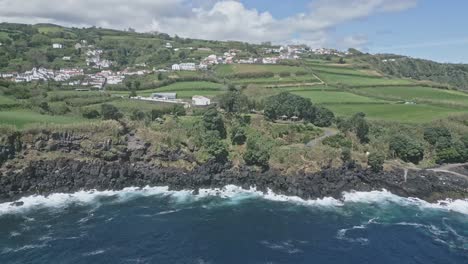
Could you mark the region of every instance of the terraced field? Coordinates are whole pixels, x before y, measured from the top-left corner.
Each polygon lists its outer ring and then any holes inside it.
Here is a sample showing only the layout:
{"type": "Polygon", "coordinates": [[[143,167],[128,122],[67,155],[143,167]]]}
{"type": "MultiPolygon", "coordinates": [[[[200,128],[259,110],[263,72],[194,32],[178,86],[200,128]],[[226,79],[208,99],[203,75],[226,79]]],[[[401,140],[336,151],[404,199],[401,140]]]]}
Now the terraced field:
{"type": "Polygon", "coordinates": [[[448,117],[448,116],[468,113],[466,110],[429,105],[419,104],[414,105],[406,104],[327,104],[326,106],[336,113],[339,116],[350,116],[358,112],[364,112],[370,119],[400,122],[407,123],[422,123],[429,122],[434,120],[448,117]]]}
{"type": "Polygon", "coordinates": [[[420,102],[424,102],[438,104],[442,104],[468,106],[468,93],[460,92],[461,91],[445,90],[440,89],[425,87],[403,87],[386,87],[370,88],[354,89],[353,93],[354,92],[358,94],[375,98],[379,98],[391,100],[396,100],[420,102]]]}
{"type": "MultiPolygon", "coordinates": [[[[195,95],[199,95],[203,96],[212,97],[217,95],[223,92],[224,88],[223,84],[208,82],[179,82],[163,87],[153,89],[137,91],[138,96],[149,96],[153,93],[162,92],[173,92],[177,93],[177,97],[186,99],[190,98],[195,95]]],[[[116,91],[111,94],[122,95],[127,95],[130,93],[127,91],[116,91]]]]}
{"type": "Polygon", "coordinates": [[[385,101],[362,96],[347,92],[341,91],[331,91],[309,90],[292,90],[291,92],[306,98],[310,98],[312,102],[324,104],[329,103],[344,103],[342,104],[351,103],[381,103],[385,102],[385,101]]]}
{"type": "Polygon", "coordinates": [[[230,64],[228,65],[220,65],[216,67],[215,71],[218,75],[222,76],[226,76],[238,73],[249,73],[270,72],[277,73],[286,72],[295,73],[301,71],[305,71],[306,69],[302,67],[293,66],[279,65],[268,65],[246,64],[230,64]]]}

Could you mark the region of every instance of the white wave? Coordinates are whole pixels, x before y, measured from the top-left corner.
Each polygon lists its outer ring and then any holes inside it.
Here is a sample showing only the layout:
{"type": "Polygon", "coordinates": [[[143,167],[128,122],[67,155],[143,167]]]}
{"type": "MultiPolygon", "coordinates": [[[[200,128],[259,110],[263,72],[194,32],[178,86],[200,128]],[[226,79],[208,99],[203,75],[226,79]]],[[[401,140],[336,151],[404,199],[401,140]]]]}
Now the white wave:
{"type": "Polygon", "coordinates": [[[414,206],[418,207],[422,209],[434,209],[450,211],[457,212],[463,214],[468,214],[468,199],[462,199],[455,200],[449,199],[445,200],[441,200],[436,203],[430,203],[420,199],[416,198],[406,198],[395,195],[385,189],[381,191],[361,192],[345,192],[343,195],[343,201],[346,203],[357,203],[380,204],[393,203],[405,206],[414,206]]]}
{"type": "Polygon", "coordinates": [[[173,191],[166,187],[162,187],[126,188],[120,191],[81,191],[71,194],[58,193],[47,196],[31,196],[22,198],[17,201],[24,205],[18,206],[7,203],[0,204],[0,215],[9,214],[15,214],[27,212],[33,209],[44,208],[56,208],[60,209],[73,204],[86,205],[92,204],[98,207],[101,203],[100,199],[104,197],[112,197],[111,203],[119,203],[128,201],[139,197],[156,196],[164,196],[169,197],[176,203],[190,203],[208,197],[218,197],[226,199],[225,203],[230,204],[237,204],[248,199],[258,198],[272,201],[292,203],[305,206],[309,206],[329,208],[334,208],[343,206],[349,203],[382,204],[394,203],[405,206],[415,206],[425,209],[429,208],[456,212],[464,214],[468,214],[468,199],[462,200],[447,200],[432,204],[416,198],[404,198],[393,194],[385,190],[380,191],[362,192],[345,192],[340,200],[328,197],[322,199],[306,200],[299,197],[277,194],[270,190],[265,193],[259,191],[254,187],[247,189],[232,185],[228,185],[223,188],[205,189],[200,189],[197,194],[190,190],[173,191]]]}
{"type": "Polygon", "coordinates": [[[95,250],[95,251],[84,253],[83,256],[93,256],[102,254],[106,252],[106,250],[95,250]]]}

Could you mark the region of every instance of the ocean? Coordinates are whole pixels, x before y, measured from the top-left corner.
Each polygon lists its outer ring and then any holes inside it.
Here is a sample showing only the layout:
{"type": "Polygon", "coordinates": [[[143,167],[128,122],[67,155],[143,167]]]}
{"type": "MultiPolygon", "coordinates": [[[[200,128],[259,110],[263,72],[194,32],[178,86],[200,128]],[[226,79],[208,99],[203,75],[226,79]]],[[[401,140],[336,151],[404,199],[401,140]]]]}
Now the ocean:
{"type": "Polygon", "coordinates": [[[398,197],[386,191],[344,193],[342,199],[328,198],[308,201],[298,198],[240,189],[234,186],[228,186],[221,190],[202,190],[196,195],[189,191],[171,191],[163,187],[138,189],[130,188],[121,191],[95,192],[80,192],[73,194],[54,194],[47,197],[37,196],[21,198],[23,205],[0,204],[0,263],[195,263],[199,264],[218,263],[369,263],[392,264],[419,263],[468,264],[468,200],[446,201],[432,204],[416,199],[398,197]]]}

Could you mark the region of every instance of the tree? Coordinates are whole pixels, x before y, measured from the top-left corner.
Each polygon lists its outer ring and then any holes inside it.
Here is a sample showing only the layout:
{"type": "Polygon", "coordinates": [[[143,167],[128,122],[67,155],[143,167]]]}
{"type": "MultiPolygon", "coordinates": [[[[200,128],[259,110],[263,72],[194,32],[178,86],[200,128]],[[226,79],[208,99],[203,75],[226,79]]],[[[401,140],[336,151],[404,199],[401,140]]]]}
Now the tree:
{"type": "Polygon", "coordinates": [[[417,164],[423,159],[424,155],[424,149],[421,143],[413,139],[412,139],[405,135],[395,135],[390,141],[390,150],[394,152],[396,156],[406,162],[411,162],[417,164]]]}
{"type": "Polygon", "coordinates": [[[131,81],[127,81],[126,83],[125,81],[125,85],[127,88],[127,90],[131,90],[132,88],[132,82],[131,81]]]}
{"type": "Polygon", "coordinates": [[[313,120],[313,124],[319,127],[327,127],[331,126],[333,122],[335,117],[333,112],[326,108],[322,107],[317,107],[315,110],[315,119],[313,120]]]}
{"type": "Polygon", "coordinates": [[[123,116],[123,115],[118,109],[118,108],[113,105],[109,104],[102,104],[101,107],[101,116],[102,116],[104,120],[118,120],[122,118],[123,116]]]}
{"type": "Polygon", "coordinates": [[[367,122],[364,118],[360,118],[356,119],[356,135],[359,139],[361,143],[368,143],[369,141],[368,135],[369,133],[369,126],[367,122]]]}
{"type": "Polygon", "coordinates": [[[339,60],[339,64],[344,64],[347,62],[344,60],[345,59],[341,57],[339,60]]]}
{"type": "Polygon", "coordinates": [[[204,113],[203,118],[203,125],[206,130],[217,131],[222,139],[226,139],[226,131],[222,115],[219,113],[217,109],[213,106],[212,106],[204,113]]]}
{"type": "Polygon", "coordinates": [[[42,34],[36,34],[31,37],[31,45],[35,47],[37,47],[45,45],[49,45],[50,43],[50,38],[42,34]]]}
{"type": "Polygon", "coordinates": [[[208,147],[207,148],[208,154],[212,156],[216,162],[220,163],[224,163],[227,162],[229,154],[226,144],[225,144],[220,140],[215,137],[209,137],[211,138],[208,143],[208,147]]]}
{"type": "Polygon", "coordinates": [[[382,171],[383,169],[383,165],[385,160],[385,156],[384,154],[379,152],[374,152],[376,153],[371,153],[368,157],[368,164],[373,172],[377,173],[382,171]]]}
{"type": "Polygon", "coordinates": [[[146,114],[140,110],[137,109],[132,112],[132,114],[131,119],[135,121],[141,121],[145,119],[146,118],[146,114]]]}
{"type": "Polygon", "coordinates": [[[132,87],[129,97],[137,97],[137,93],[134,87],[133,89],[132,87]]]}
{"type": "Polygon", "coordinates": [[[248,98],[243,94],[236,90],[232,91],[229,91],[220,96],[219,103],[220,107],[229,113],[235,113],[246,112],[248,109],[248,98]]]}
{"type": "Polygon", "coordinates": [[[157,77],[157,78],[159,81],[163,80],[163,76],[162,72],[158,72],[157,77]]]}
{"type": "Polygon", "coordinates": [[[262,140],[260,136],[256,136],[254,137],[250,137],[247,141],[247,149],[243,157],[243,158],[247,165],[256,165],[266,169],[269,167],[270,150],[267,144],[262,140]]]}
{"type": "Polygon", "coordinates": [[[451,141],[452,137],[452,136],[449,130],[445,127],[429,127],[424,130],[424,139],[432,145],[435,146],[439,140],[450,139],[451,141]]]}
{"type": "Polygon", "coordinates": [[[137,81],[134,81],[134,86],[136,90],[140,90],[139,89],[141,85],[141,82],[139,80],[135,80],[137,81]]]}
{"type": "Polygon", "coordinates": [[[246,142],[247,138],[246,132],[244,128],[238,125],[237,125],[233,127],[231,131],[231,141],[233,145],[242,145],[246,142]]]}
{"type": "Polygon", "coordinates": [[[315,109],[312,104],[310,100],[297,95],[286,92],[281,93],[270,97],[266,99],[264,110],[264,113],[266,117],[272,120],[278,119],[284,115],[291,117],[296,114],[298,114],[297,118],[302,118],[312,122],[315,118],[315,109]]]}
{"type": "Polygon", "coordinates": [[[39,106],[41,109],[42,110],[45,112],[49,112],[50,111],[50,107],[48,103],[44,101],[40,103],[39,106]]]}
{"type": "Polygon", "coordinates": [[[184,60],[188,57],[187,53],[185,51],[181,51],[178,55],[179,59],[184,60]]]}

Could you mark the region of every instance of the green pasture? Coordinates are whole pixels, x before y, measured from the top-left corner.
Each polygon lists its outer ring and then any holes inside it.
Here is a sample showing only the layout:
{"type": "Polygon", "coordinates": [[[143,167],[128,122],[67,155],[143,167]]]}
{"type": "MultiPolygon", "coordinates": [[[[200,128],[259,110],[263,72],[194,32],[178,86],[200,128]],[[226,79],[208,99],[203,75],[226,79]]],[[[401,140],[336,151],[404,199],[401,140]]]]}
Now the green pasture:
{"type": "Polygon", "coordinates": [[[403,86],[399,87],[384,87],[370,88],[354,89],[355,92],[359,94],[376,98],[383,98],[391,100],[413,101],[418,102],[422,102],[439,103],[468,106],[468,93],[458,91],[438,89],[434,88],[426,87],[406,87],[403,86]]]}
{"type": "Polygon", "coordinates": [[[19,128],[25,127],[23,126],[36,123],[41,124],[70,124],[86,122],[89,120],[76,116],[59,116],[43,115],[39,113],[26,110],[13,110],[11,111],[0,111],[0,124],[13,125],[19,128]]]}
{"type": "Polygon", "coordinates": [[[356,113],[361,112],[366,113],[367,117],[374,120],[381,120],[408,123],[424,123],[439,119],[446,118],[453,115],[468,113],[468,111],[443,107],[421,104],[343,104],[327,104],[325,105],[339,116],[350,116],[356,113]]]}

